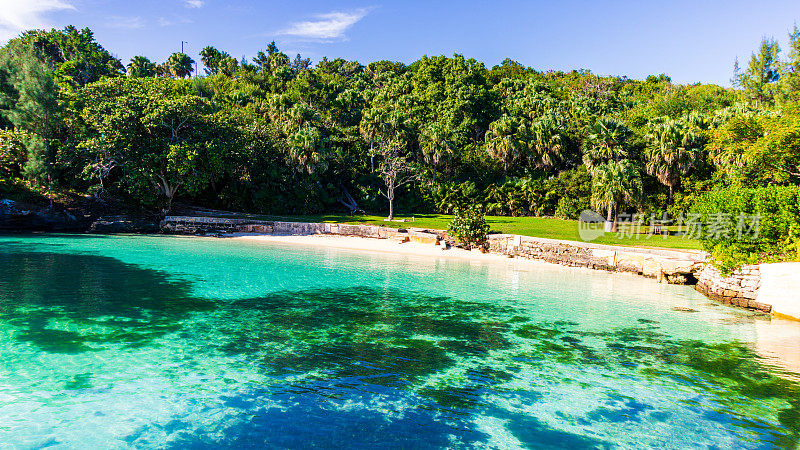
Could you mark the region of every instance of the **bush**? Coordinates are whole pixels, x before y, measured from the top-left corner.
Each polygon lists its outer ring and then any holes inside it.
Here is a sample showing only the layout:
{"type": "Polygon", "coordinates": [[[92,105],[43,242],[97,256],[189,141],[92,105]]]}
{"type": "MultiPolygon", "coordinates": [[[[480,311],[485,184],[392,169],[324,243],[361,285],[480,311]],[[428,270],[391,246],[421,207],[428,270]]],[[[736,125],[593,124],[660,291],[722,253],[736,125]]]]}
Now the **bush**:
{"type": "Polygon", "coordinates": [[[576,219],[581,211],[590,208],[591,189],[592,179],[582,164],[576,168],[560,172],[557,176],[547,180],[545,188],[547,192],[542,209],[542,215],[554,215],[559,218],[570,219],[576,219]]]}
{"type": "Polygon", "coordinates": [[[577,219],[583,210],[589,209],[589,205],[579,199],[567,197],[561,197],[559,200],[554,213],[554,217],[561,219],[577,219]]]}
{"type": "Polygon", "coordinates": [[[485,244],[489,228],[485,220],[483,212],[478,208],[473,206],[468,208],[457,208],[455,211],[455,216],[450,223],[448,227],[448,232],[460,242],[470,247],[474,246],[479,247],[485,244]]]}
{"type": "Polygon", "coordinates": [[[710,192],[700,196],[692,207],[688,225],[691,232],[692,224],[697,223],[696,234],[701,241],[704,249],[710,253],[719,267],[725,271],[729,271],[744,264],[797,260],[800,241],[800,186],[771,186],[760,188],[735,188],[710,192]]]}

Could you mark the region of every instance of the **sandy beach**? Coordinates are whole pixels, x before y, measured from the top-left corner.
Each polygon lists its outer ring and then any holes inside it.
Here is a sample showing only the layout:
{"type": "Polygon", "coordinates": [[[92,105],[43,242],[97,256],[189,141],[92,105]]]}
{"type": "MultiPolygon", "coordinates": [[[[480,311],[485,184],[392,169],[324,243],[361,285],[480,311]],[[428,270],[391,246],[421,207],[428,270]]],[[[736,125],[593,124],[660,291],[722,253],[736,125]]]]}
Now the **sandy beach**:
{"type": "Polygon", "coordinates": [[[453,258],[483,261],[498,261],[507,262],[511,260],[516,260],[538,264],[544,264],[551,266],[565,267],[554,264],[519,258],[511,258],[497,254],[483,253],[477,250],[472,251],[453,247],[446,250],[436,245],[413,242],[399,243],[389,239],[368,238],[355,236],[327,235],[318,234],[306,235],[276,235],[237,233],[230,234],[232,239],[289,244],[319,246],[364,251],[370,251],[419,256],[453,258]]]}

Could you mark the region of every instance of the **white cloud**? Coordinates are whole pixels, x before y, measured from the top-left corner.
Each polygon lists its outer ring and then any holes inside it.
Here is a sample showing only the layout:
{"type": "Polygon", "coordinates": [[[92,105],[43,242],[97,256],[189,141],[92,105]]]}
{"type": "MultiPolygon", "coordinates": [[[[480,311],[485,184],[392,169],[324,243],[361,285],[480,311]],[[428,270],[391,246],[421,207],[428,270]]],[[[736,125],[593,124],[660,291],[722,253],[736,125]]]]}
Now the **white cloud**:
{"type": "Polygon", "coordinates": [[[184,0],[184,3],[186,7],[191,8],[200,8],[204,6],[205,2],[202,0],[184,0]]]}
{"type": "Polygon", "coordinates": [[[303,39],[325,41],[346,38],[345,34],[347,30],[364,17],[370,12],[366,9],[359,9],[351,12],[333,12],[317,15],[311,20],[293,23],[286,29],[278,32],[277,34],[291,36],[303,39]]]}
{"type": "Polygon", "coordinates": [[[32,29],[49,28],[50,26],[44,16],[52,12],[63,10],[74,10],[75,8],[69,0],[0,0],[0,42],[4,42],[17,36],[20,32],[32,29]]]}
{"type": "Polygon", "coordinates": [[[113,16],[108,18],[108,26],[112,28],[133,29],[137,29],[145,27],[145,21],[140,17],[113,16]]]}
{"type": "Polygon", "coordinates": [[[157,24],[162,27],[166,27],[176,25],[185,24],[189,24],[194,23],[193,20],[183,17],[176,17],[168,18],[163,16],[157,18],[157,24]]]}

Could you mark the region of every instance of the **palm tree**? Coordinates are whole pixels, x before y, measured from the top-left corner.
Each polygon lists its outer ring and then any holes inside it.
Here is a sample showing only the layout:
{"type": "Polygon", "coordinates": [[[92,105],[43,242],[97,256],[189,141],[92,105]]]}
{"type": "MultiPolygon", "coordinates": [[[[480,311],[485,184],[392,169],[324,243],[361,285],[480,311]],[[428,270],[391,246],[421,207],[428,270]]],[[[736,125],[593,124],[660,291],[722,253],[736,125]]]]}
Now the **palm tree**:
{"type": "Polygon", "coordinates": [[[166,65],[170,73],[175,77],[185,78],[191,74],[192,70],[192,65],[194,64],[194,60],[184,53],[172,53],[167,60],[166,65]]]}
{"type": "Polygon", "coordinates": [[[453,153],[453,146],[451,134],[446,126],[439,122],[436,122],[431,125],[423,129],[420,136],[420,144],[426,162],[433,166],[434,180],[436,172],[435,170],[442,161],[447,159],[453,153]]]}
{"type": "Polygon", "coordinates": [[[393,111],[386,116],[386,130],[389,134],[390,139],[395,139],[401,141],[405,141],[410,130],[407,117],[402,113],[398,111],[393,111]]]}
{"type": "Polygon", "coordinates": [[[151,61],[147,58],[143,56],[134,56],[127,66],[127,75],[131,77],[152,77],[156,75],[156,64],[151,61]]]}
{"type": "Polygon", "coordinates": [[[164,63],[155,65],[155,72],[154,76],[157,77],[167,77],[171,75],[169,68],[166,62],[164,63]]]}
{"type": "Polygon", "coordinates": [[[317,116],[316,112],[313,108],[302,102],[296,103],[286,111],[285,124],[286,132],[289,133],[293,130],[297,130],[306,127],[317,116]]]}
{"type": "Polygon", "coordinates": [[[700,151],[700,137],[689,126],[679,121],[667,121],[652,125],[650,130],[645,136],[648,143],[645,152],[647,173],[655,177],[663,184],[669,187],[669,201],[672,202],[674,192],[680,185],[681,176],[685,176],[694,166],[699,159],[700,151]]]}
{"type": "Polygon", "coordinates": [[[540,167],[552,167],[561,156],[567,144],[567,140],[562,121],[558,116],[552,114],[548,114],[533,122],[530,134],[531,136],[530,147],[537,156],[536,165],[540,167]]]}
{"type": "Polygon", "coordinates": [[[504,115],[499,119],[491,124],[485,136],[485,144],[490,156],[503,162],[505,172],[507,172],[508,168],[513,162],[521,157],[525,147],[525,138],[526,130],[525,126],[520,124],[516,118],[504,115]]]}
{"type": "Polygon", "coordinates": [[[228,77],[232,77],[239,69],[239,62],[234,58],[230,56],[226,56],[219,61],[219,71],[228,77]]]}
{"type": "Polygon", "coordinates": [[[268,107],[268,113],[271,120],[275,122],[281,121],[289,108],[291,107],[291,100],[288,94],[274,94],[269,96],[267,101],[268,107]]]}
{"type": "Polygon", "coordinates": [[[584,144],[584,155],[583,160],[585,165],[590,173],[594,172],[598,166],[606,162],[619,160],[627,157],[627,150],[624,142],[631,133],[630,129],[621,121],[616,118],[598,118],[594,123],[589,126],[587,138],[584,144]]]}
{"type": "Polygon", "coordinates": [[[201,60],[205,68],[206,74],[215,74],[219,72],[220,68],[220,63],[224,58],[229,56],[226,52],[221,52],[213,46],[205,46],[200,52],[201,60]]]}
{"type": "Polygon", "coordinates": [[[374,157],[375,155],[374,144],[378,137],[384,134],[387,127],[383,119],[383,116],[379,110],[375,109],[368,109],[364,111],[359,127],[359,132],[364,139],[369,142],[369,153],[371,164],[371,168],[374,172],[374,157]]]}
{"type": "Polygon", "coordinates": [[[289,146],[290,158],[298,164],[298,171],[306,171],[310,174],[317,172],[324,172],[328,166],[328,162],[325,158],[322,135],[316,127],[303,127],[290,138],[289,146]]]}
{"type": "Polygon", "coordinates": [[[639,172],[629,160],[624,159],[619,161],[605,163],[596,167],[592,185],[592,193],[591,202],[594,209],[607,210],[607,221],[612,223],[611,231],[616,233],[617,229],[618,208],[626,203],[634,203],[640,198],[642,191],[642,182],[639,172]]]}

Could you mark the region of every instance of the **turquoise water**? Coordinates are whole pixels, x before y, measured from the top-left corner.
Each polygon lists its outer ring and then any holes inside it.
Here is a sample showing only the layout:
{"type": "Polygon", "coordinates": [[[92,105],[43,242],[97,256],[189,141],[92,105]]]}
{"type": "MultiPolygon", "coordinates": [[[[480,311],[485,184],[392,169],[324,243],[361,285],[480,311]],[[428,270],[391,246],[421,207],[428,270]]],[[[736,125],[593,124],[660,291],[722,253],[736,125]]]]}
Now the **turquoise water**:
{"type": "Polygon", "coordinates": [[[800,437],[800,386],[795,375],[780,367],[763,338],[772,327],[770,317],[713,304],[690,288],[664,285],[636,277],[512,261],[485,263],[207,238],[128,236],[11,235],[0,239],[0,448],[123,448],[316,447],[385,448],[602,448],[617,447],[704,448],[795,448],[800,437]]]}

